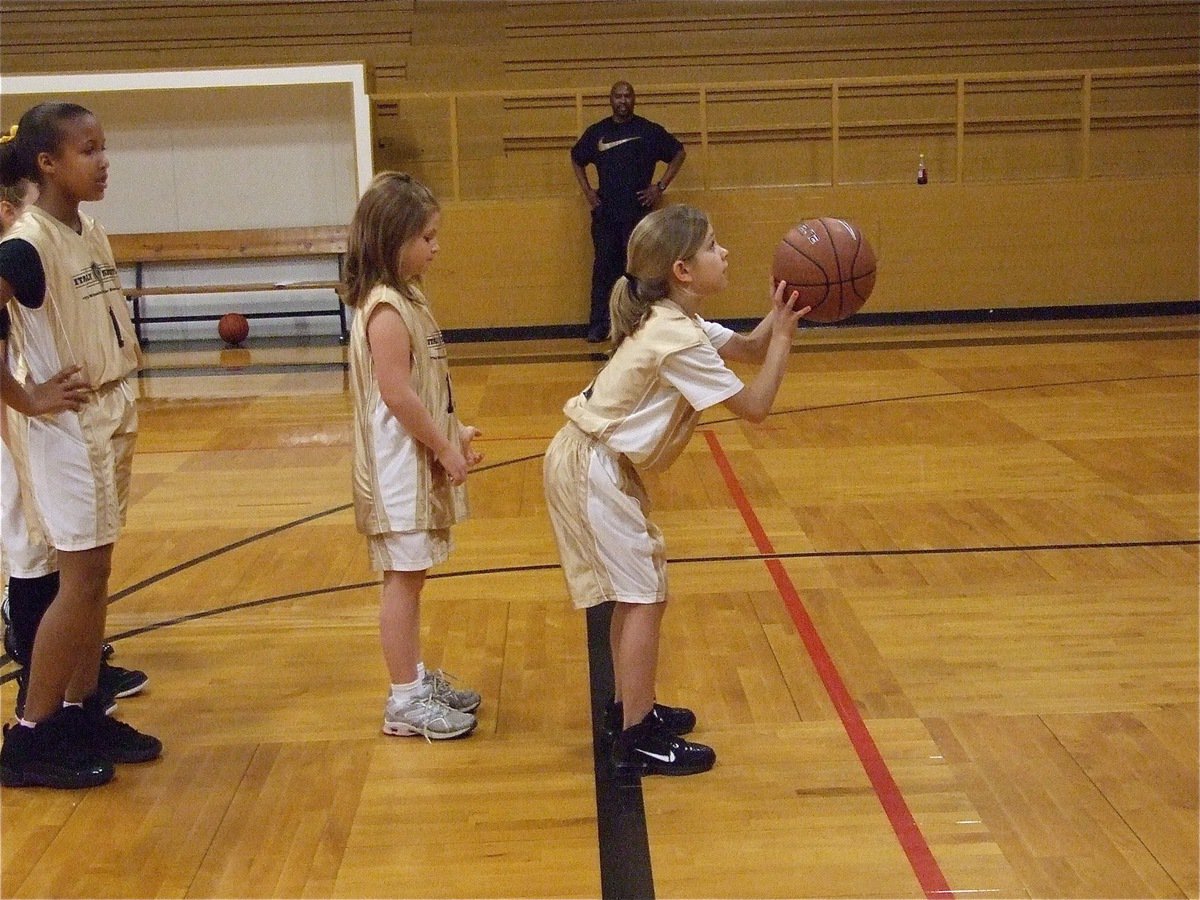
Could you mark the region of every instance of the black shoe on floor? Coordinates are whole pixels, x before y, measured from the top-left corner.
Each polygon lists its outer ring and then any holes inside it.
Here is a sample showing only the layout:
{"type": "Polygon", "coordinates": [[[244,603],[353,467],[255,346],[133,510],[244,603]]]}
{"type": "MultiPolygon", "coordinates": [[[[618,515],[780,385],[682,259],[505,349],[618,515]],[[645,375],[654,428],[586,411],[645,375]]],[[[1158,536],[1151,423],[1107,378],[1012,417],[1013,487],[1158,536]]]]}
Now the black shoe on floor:
{"type": "MultiPolygon", "coordinates": [[[[22,667],[16,671],[17,691],[15,714],[17,718],[23,718],[28,685],[28,675],[29,671],[27,667],[22,667]]],[[[116,710],[117,706],[114,694],[105,693],[102,687],[104,668],[102,663],[101,672],[101,685],[96,693],[103,699],[105,714],[110,715],[116,710]]],[[[126,696],[129,694],[122,694],[119,696],[126,696]]],[[[138,673],[144,677],[144,673],[138,673]]]]}
{"type": "MultiPolygon", "coordinates": [[[[687,708],[666,706],[655,702],[649,715],[659,722],[666,730],[675,735],[680,736],[690,733],[696,726],[696,717],[693,711],[687,708]]],[[[608,704],[605,716],[605,729],[608,737],[612,739],[623,730],[623,705],[615,701],[608,704]]]]}
{"type": "Polygon", "coordinates": [[[68,732],[70,724],[60,713],[32,728],[16,725],[5,725],[4,730],[3,745],[0,749],[0,785],[7,787],[42,786],[63,789],[81,789],[102,785],[114,777],[113,765],[96,754],[87,752],[71,742],[68,732]]]}
{"type": "Polygon", "coordinates": [[[125,698],[139,693],[147,684],[149,679],[144,671],[133,669],[128,669],[113,665],[103,660],[100,667],[97,690],[101,695],[114,698],[125,698]]]}
{"type": "Polygon", "coordinates": [[[63,712],[77,711],[73,721],[71,738],[77,745],[113,763],[135,763],[146,762],[157,758],[161,755],[163,746],[160,740],[150,735],[139,732],[131,726],[106,714],[102,703],[97,694],[85,700],[83,707],[65,707],[63,712]]]}
{"type": "Polygon", "coordinates": [[[702,773],[712,768],[716,759],[715,751],[706,745],[690,742],[672,733],[653,717],[653,710],[640,723],[622,731],[613,744],[612,759],[618,775],[662,774],[667,775],[686,775],[702,773]]]}

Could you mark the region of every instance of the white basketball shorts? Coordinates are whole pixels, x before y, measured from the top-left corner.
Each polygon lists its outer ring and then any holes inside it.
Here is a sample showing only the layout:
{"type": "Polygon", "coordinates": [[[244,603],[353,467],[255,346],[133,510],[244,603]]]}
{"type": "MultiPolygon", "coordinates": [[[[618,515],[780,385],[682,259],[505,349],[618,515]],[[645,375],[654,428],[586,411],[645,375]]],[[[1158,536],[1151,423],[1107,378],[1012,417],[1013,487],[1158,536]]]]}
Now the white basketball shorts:
{"type": "Polygon", "coordinates": [[[89,398],[82,410],[31,419],[29,430],[29,459],[34,498],[50,544],[59,550],[76,552],[114,543],[123,524],[128,502],[133,452],[137,431],[137,410],[131,386],[123,379],[103,386],[89,398]]]}
{"type": "Polygon", "coordinates": [[[567,585],[574,606],[581,609],[611,601],[648,604],[666,601],[667,587],[664,540],[661,531],[648,517],[650,503],[640,476],[630,461],[584,433],[571,422],[560,430],[547,449],[543,467],[545,495],[567,585]]]}

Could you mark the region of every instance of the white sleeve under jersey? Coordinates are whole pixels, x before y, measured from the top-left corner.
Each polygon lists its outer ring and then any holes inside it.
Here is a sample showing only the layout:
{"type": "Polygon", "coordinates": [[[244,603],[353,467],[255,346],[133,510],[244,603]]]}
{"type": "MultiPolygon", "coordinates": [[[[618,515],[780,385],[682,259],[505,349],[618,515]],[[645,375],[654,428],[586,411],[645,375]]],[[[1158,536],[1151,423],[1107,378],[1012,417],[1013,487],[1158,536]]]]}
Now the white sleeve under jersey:
{"type": "MultiPolygon", "coordinates": [[[[721,403],[740,392],[745,386],[736,374],[729,369],[713,344],[701,344],[671,354],[664,360],[661,370],[662,377],[683,396],[694,409],[701,411],[721,403]]],[[[723,343],[728,340],[728,335],[724,335],[723,343]]]]}

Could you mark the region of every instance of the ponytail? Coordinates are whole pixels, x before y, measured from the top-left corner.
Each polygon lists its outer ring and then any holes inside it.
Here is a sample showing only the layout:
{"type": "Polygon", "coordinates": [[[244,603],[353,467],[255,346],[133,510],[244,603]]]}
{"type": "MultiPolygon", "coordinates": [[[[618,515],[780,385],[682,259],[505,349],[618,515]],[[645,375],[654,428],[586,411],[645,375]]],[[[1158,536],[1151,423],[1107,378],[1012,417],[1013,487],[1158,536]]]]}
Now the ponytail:
{"type": "Polygon", "coordinates": [[[697,208],[685,205],[673,205],[652,212],[641,220],[632,232],[627,249],[627,270],[617,280],[610,295],[611,338],[615,347],[638,330],[648,317],[654,304],[669,297],[671,272],[676,261],[689,259],[702,247],[710,224],[705,213],[697,208]]]}
{"type": "Polygon", "coordinates": [[[7,133],[0,135],[0,187],[3,191],[3,199],[11,200],[10,195],[16,191],[21,183],[28,177],[22,174],[24,166],[19,154],[20,147],[16,140],[19,130],[18,125],[14,124],[7,133]]]}
{"type": "Polygon", "coordinates": [[[24,179],[40,185],[43,180],[37,160],[41,153],[57,154],[62,140],[62,123],[68,121],[92,115],[91,111],[78,104],[54,101],[37,104],[22,115],[19,124],[11,127],[8,132],[0,137],[0,184],[6,187],[16,186],[24,179]]]}

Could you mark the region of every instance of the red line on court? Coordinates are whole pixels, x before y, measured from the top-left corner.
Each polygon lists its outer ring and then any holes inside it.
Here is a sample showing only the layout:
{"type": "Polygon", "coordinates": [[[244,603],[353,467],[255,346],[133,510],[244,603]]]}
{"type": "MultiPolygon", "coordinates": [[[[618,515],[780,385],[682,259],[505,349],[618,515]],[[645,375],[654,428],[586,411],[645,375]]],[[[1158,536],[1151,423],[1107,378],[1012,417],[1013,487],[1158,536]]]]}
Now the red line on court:
{"type": "MultiPolygon", "coordinates": [[[[764,560],[769,571],[852,744],[927,898],[954,897],[947,881],[931,851],[905,800],[788,573],[779,559],[764,560]]],[[[774,555],[775,551],[714,431],[705,430],[704,435],[717,466],[736,505],[760,553],[774,555]]]]}

